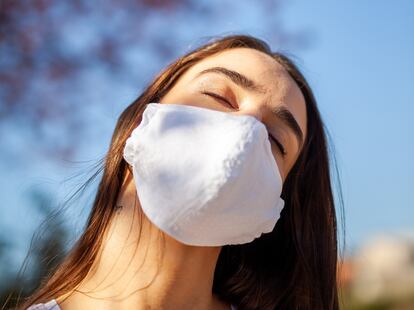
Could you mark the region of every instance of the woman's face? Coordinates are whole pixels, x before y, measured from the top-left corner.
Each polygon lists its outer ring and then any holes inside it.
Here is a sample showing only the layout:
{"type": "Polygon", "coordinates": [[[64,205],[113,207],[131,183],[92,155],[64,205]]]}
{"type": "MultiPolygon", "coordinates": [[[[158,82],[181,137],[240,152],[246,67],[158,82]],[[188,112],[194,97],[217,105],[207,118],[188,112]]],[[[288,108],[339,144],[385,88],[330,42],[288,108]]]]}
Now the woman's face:
{"type": "Polygon", "coordinates": [[[186,73],[182,75],[172,89],[161,99],[160,103],[168,104],[170,103],[197,106],[240,115],[250,115],[255,117],[265,125],[270,135],[280,142],[286,153],[282,154],[277,142],[270,138],[272,152],[280,171],[283,182],[297,159],[303,142],[306,136],[306,125],[307,119],[305,101],[301,91],[296,83],[279,63],[268,55],[256,50],[248,48],[234,48],[209,57],[192,66],[186,73]],[[278,110],[278,116],[272,112],[278,110]],[[299,139],[300,131],[303,139],[299,139]]]}

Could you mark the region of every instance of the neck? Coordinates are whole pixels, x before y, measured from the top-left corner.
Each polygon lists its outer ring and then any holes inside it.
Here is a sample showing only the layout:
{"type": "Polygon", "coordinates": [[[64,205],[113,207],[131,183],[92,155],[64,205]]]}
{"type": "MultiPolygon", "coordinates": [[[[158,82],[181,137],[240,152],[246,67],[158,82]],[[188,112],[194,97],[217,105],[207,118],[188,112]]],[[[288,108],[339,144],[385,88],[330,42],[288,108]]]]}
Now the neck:
{"type": "Polygon", "coordinates": [[[56,298],[62,310],[73,309],[181,309],[198,309],[203,310],[218,309],[229,310],[230,306],[217,298],[212,292],[214,272],[221,247],[202,247],[185,245],[165,234],[152,224],[141,210],[136,194],[134,180],[128,175],[125,187],[118,199],[118,205],[122,206],[114,216],[105,235],[101,250],[89,273],[75,290],[63,296],[56,298]]]}

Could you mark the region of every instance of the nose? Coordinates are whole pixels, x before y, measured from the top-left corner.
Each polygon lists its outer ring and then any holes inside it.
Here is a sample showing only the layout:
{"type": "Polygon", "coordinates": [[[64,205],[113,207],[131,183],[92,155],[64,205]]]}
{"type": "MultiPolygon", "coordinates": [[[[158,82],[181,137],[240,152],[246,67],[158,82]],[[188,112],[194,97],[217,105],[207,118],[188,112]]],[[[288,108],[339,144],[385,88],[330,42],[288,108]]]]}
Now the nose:
{"type": "Polygon", "coordinates": [[[263,122],[263,112],[258,108],[253,108],[247,109],[247,108],[245,109],[240,109],[237,111],[231,112],[232,114],[239,115],[246,115],[250,116],[255,117],[258,121],[263,122]]]}

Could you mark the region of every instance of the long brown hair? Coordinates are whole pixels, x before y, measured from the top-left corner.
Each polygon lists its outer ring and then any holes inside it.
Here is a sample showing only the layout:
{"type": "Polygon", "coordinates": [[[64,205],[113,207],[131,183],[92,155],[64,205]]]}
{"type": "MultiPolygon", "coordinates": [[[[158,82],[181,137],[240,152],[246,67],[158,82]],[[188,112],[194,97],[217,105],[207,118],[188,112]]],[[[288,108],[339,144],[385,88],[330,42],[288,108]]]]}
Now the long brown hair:
{"type": "Polygon", "coordinates": [[[272,52],[268,44],[262,40],[248,35],[229,35],[216,38],[182,56],[172,63],[149,84],[141,95],[122,112],[116,124],[107,154],[99,163],[96,173],[83,186],[88,184],[102,171],[102,175],[88,220],[84,231],[60,264],[32,295],[28,297],[18,309],[25,309],[30,305],[59,297],[73,290],[87,275],[100,250],[104,234],[116,209],[116,204],[128,167],[122,155],[126,140],[133,130],[140,122],[142,113],[146,105],[151,102],[157,102],[172,88],[179,77],[193,65],[207,57],[231,48],[244,47],[258,50],[269,55],[282,65],[296,82],[302,91],[306,102],[307,118],[307,135],[304,146],[299,157],[284,182],[282,197],[285,201],[285,206],[273,232],[265,234],[248,244],[223,246],[218,259],[214,275],[213,292],[223,300],[236,305],[241,309],[338,309],[337,264],[338,253],[337,246],[337,224],[330,172],[330,152],[327,140],[328,135],[318,110],[315,98],[306,80],[292,60],[279,52],[272,52]]]}

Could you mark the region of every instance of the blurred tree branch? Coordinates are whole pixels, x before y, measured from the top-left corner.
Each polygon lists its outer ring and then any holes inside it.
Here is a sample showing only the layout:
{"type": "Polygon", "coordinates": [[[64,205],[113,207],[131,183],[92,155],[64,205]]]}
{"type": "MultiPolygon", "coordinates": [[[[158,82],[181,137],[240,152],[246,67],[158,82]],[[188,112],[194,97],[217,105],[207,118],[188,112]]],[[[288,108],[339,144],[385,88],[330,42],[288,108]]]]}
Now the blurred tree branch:
{"type": "MultiPolygon", "coordinates": [[[[18,129],[29,134],[26,140],[33,141],[33,149],[49,157],[72,158],[77,142],[85,138],[85,132],[90,125],[87,111],[99,104],[102,109],[107,103],[94,99],[97,93],[111,91],[116,94],[116,89],[111,89],[111,81],[122,81],[137,89],[150,80],[148,76],[162,64],[180,54],[184,42],[194,36],[201,37],[212,31],[222,32],[221,23],[246,13],[245,5],[226,1],[170,0],[100,1],[74,0],[65,2],[48,0],[1,0],[0,5],[0,122],[8,121],[18,125],[18,129]]],[[[285,31],[280,20],[281,0],[268,0],[251,3],[263,16],[260,28],[271,29],[272,40],[284,45],[292,44],[298,46],[307,40],[301,33],[294,34],[285,31]]],[[[0,126],[0,139],[8,130],[0,126]]]]}

